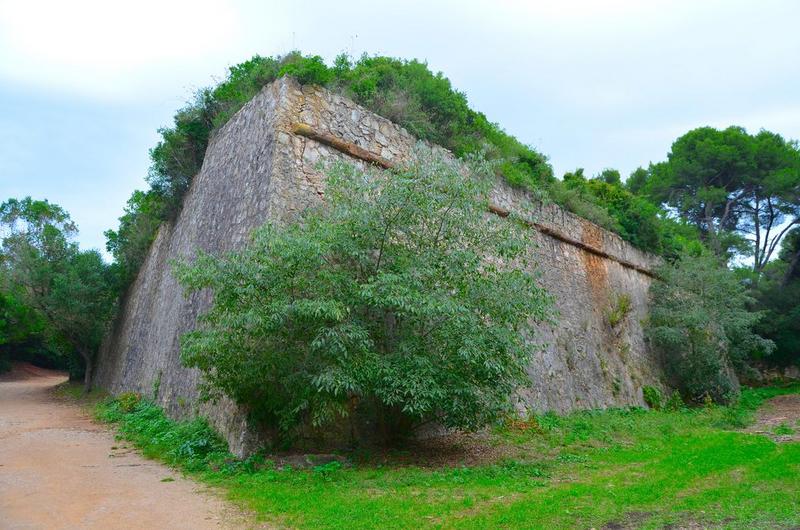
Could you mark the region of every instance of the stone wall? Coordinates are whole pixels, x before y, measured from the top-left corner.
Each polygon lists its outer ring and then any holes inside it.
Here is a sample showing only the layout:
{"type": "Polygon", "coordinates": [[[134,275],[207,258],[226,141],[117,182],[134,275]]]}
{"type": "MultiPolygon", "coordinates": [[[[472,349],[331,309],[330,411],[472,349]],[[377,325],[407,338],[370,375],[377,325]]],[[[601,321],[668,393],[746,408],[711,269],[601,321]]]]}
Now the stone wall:
{"type": "MultiPolygon", "coordinates": [[[[243,455],[257,443],[243,415],[233,403],[203,404],[198,402],[199,373],[179,365],[179,336],[193,327],[197,316],[207,308],[211,298],[207,292],[185,297],[170,271],[171,260],[192,256],[199,248],[215,254],[242,247],[253,229],[269,220],[285,221],[321,199],[325,189],[321,166],[340,159],[391,166],[410,157],[416,141],[407,131],[344,98],[317,87],[302,87],[286,77],[270,85],[238,112],[211,140],[202,169],[193,182],[177,221],[162,226],[101,350],[97,376],[98,383],[112,392],[137,391],[154,397],[176,419],[200,413],[227,437],[233,452],[243,455]]],[[[645,345],[641,324],[647,312],[647,294],[655,259],[593,224],[552,205],[536,207],[530,230],[531,243],[535,246],[543,285],[556,297],[558,324],[538,326],[534,340],[547,346],[536,355],[528,370],[532,384],[520,390],[519,408],[565,412],[573,409],[642,404],[642,385],[660,386],[662,377],[657,360],[645,345]],[[621,297],[630,298],[632,310],[614,327],[608,315],[621,297]]],[[[493,194],[493,212],[502,215],[528,201],[525,193],[499,182],[493,194]]]]}

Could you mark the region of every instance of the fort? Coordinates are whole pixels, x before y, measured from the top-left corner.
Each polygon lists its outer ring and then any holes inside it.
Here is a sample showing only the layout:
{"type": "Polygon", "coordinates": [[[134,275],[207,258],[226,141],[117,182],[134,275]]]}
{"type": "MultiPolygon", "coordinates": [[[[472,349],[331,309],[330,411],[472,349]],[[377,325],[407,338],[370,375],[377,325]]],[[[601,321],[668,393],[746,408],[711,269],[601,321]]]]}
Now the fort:
{"type": "MultiPolygon", "coordinates": [[[[324,165],[339,160],[390,167],[411,157],[417,140],[402,128],[343,97],[317,86],[302,86],[286,76],[265,87],[215,134],[209,145],[201,171],[195,176],[178,217],[160,228],[141,269],[122,302],[117,318],[101,349],[95,382],[113,393],[132,390],[153,397],[172,417],[179,418],[200,414],[227,438],[232,452],[241,456],[254,448],[258,441],[241,410],[233,402],[200,403],[199,394],[200,373],[180,365],[180,335],[191,329],[212,300],[208,291],[186,296],[171,272],[171,261],[192,256],[198,249],[217,254],[243,247],[253,229],[269,220],[286,221],[324,197],[324,165]]],[[[543,286],[554,296],[557,314],[555,323],[537,324],[531,339],[542,345],[528,368],[530,383],[518,391],[518,407],[522,409],[564,412],[579,409],[643,404],[643,386],[662,386],[663,375],[657,357],[646,345],[642,325],[647,313],[648,291],[658,259],[641,251],[610,232],[552,204],[538,204],[530,221],[530,236],[543,286]]],[[[493,193],[490,211],[502,217],[530,200],[526,193],[499,180],[493,193]]]]}

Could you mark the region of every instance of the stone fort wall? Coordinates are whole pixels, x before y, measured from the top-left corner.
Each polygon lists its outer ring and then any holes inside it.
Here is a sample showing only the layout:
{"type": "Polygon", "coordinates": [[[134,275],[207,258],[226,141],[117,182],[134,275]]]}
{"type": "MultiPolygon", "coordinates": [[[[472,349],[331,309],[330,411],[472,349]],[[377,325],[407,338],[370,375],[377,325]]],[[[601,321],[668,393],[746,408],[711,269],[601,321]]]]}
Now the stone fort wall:
{"type": "MultiPolygon", "coordinates": [[[[198,249],[217,254],[243,247],[253,229],[269,220],[286,221],[322,198],[325,178],[319,166],[341,159],[390,167],[410,157],[417,140],[402,128],[340,96],[318,87],[302,86],[287,77],[268,85],[211,139],[201,172],[195,177],[176,222],[162,224],[137,277],[125,297],[116,320],[100,351],[96,383],[112,392],[134,391],[153,396],[172,418],[202,414],[227,438],[233,452],[242,455],[258,443],[242,412],[232,402],[200,403],[198,399],[199,372],[180,366],[180,336],[194,326],[197,318],[211,303],[209,292],[185,296],[171,272],[170,261],[194,255],[198,249]]],[[[642,386],[661,386],[662,376],[657,359],[645,344],[641,323],[647,314],[647,294],[656,260],[607,231],[554,205],[539,205],[530,224],[542,284],[556,297],[557,323],[537,325],[535,340],[547,346],[536,354],[529,367],[530,384],[519,391],[520,408],[565,412],[576,409],[643,404],[642,386]],[[621,296],[630,299],[632,309],[613,327],[608,316],[621,296]]],[[[490,210],[501,217],[528,200],[526,193],[498,181],[490,210]]]]}

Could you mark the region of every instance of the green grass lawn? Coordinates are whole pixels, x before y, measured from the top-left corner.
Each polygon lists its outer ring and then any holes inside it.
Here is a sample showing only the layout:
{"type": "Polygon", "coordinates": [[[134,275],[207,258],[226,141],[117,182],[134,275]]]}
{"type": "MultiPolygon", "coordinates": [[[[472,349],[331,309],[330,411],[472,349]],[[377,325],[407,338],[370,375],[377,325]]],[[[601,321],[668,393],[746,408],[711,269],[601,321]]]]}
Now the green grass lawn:
{"type": "Polygon", "coordinates": [[[145,402],[111,400],[97,407],[98,418],[118,423],[120,436],[133,442],[148,456],[158,458],[226,491],[232,500],[254,511],[258,517],[281,525],[304,528],[588,528],[660,528],[670,524],[682,527],[694,524],[735,528],[791,528],[800,525],[800,443],[775,444],[768,436],[742,432],[763,400],[779,394],[800,393],[800,385],[781,388],[746,389],[738,406],[671,411],[617,410],[583,412],[561,417],[548,415],[493,432],[486,441],[504,448],[503,454],[514,455],[493,463],[474,466],[429,467],[377,464],[377,459],[345,468],[336,462],[308,470],[279,470],[262,456],[235,462],[202,420],[178,424],[165,418],[159,409],[145,402]]]}

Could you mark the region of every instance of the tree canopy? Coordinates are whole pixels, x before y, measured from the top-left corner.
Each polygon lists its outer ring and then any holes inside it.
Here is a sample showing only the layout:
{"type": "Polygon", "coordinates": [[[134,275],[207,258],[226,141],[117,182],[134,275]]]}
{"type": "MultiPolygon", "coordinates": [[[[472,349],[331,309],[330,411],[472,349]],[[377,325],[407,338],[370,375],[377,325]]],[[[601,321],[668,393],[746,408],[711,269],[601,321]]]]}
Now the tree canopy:
{"type": "Polygon", "coordinates": [[[800,221],[800,150],[796,142],[788,141],[777,134],[765,130],[751,136],[741,127],[730,127],[723,130],[703,127],[688,132],[675,141],[666,161],[653,165],[644,183],[638,175],[634,185],[653,200],[666,205],[697,227],[706,242],[719,257],[738,252],[749,254],[753,259],[753,270],[760,273],[777,250],[783,236],[800,221]]]}
{"type": "Polygon", "coordinates": [[[800,362],[800,228],[794,228],[785,236],[778,260],[771,261],[764,269],[763,277],[758,284],[755,294],[759,301],[758,307],[765,312],[765,316],[760,322],[758,328],[759,333],[775,342],[776,350],[771,359],[775,364],[784,365],[800,362]]]}
{"type": "Polygon", "coordinates": [[[698,402],[708,399],[723,403],[733,401],[738,395],[738,382],[734,370],[742,371],[751,359],[764,357],[772,352],[775,344],[755,333],[754,328],[764,315],[750,309],[754,301],[747,289],[720,259],[708,253],[697,255],[685,254],[673,263],[664,265],[659,271],[660,281],[654,282],[651,288],[652,299],[648,332],[653,345],[661,352],[673,384],[679,389],[687,400],[698,402]]]}
{"type": "Polygon", "coordinates": [[[90,387],[94,358],[113,310],[117,292],[116,274],[96,251],[80,251],[73,238],[77,230],[68,213],[57,205],[27,198],[21,200],[11,199],[0,205],[0,222],[5,234],[2,240],[2,272],[5,280],[3,297],[7,313],[22,314],[29,319],[43,322],[41,329],[50,345],[58,351],[79,356],[84,369],[86,389],[90,387]]]}
{"type": "Polygon", "coordinates": [[[576,213],[594,221],[604,227],[619,234],[625,239],[642,249],[671,258],[676,257],[683,251],[699,244],[697,231],[681,219],[676,219],[668,215],[666,211],[645,197],[632,192],[621,183],[619,171],[612,169],[607,169],[594,178],[586,178],[582,168],[575,171],[566,173],[561,184],[562,200],[576,213]]]}

